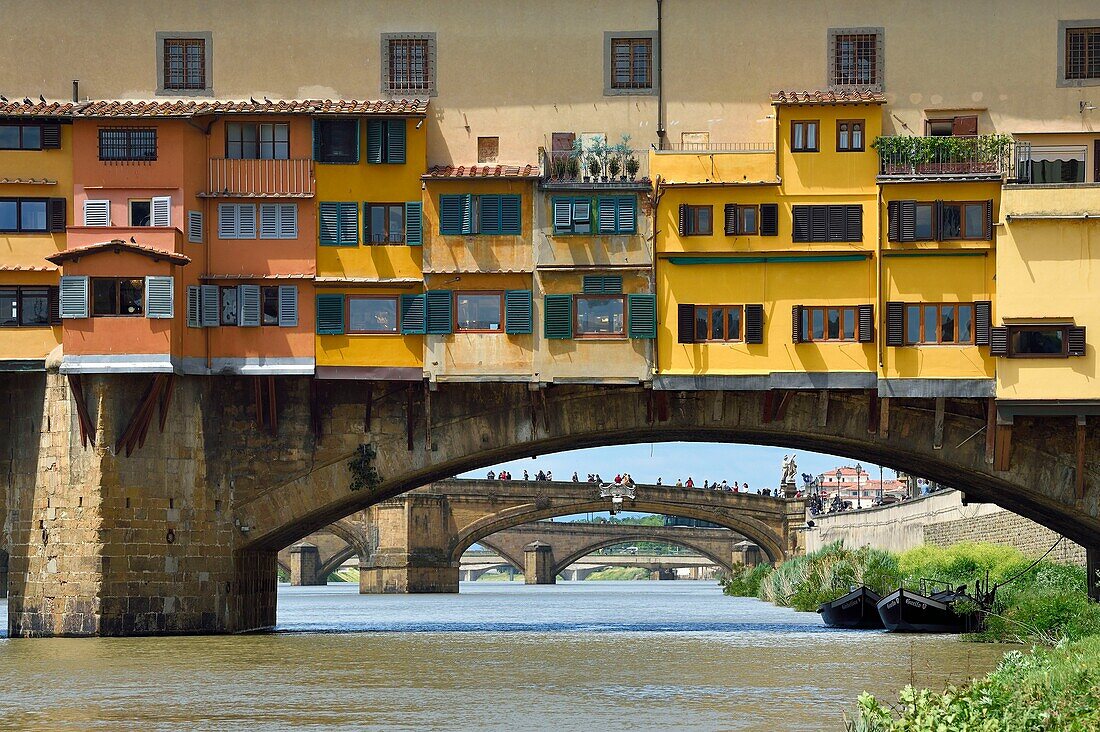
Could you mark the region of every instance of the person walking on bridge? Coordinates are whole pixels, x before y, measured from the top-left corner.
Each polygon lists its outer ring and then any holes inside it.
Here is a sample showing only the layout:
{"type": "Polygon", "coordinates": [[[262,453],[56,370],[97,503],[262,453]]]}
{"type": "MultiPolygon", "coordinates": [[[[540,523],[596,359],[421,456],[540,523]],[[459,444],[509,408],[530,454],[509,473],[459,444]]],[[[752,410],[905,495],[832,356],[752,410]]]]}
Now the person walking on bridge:
{"type": "Polygon", "coordinates": [[[693,479],[689,476],[685,484],[687,488],[693,488],[694,484],[693,479]]]}

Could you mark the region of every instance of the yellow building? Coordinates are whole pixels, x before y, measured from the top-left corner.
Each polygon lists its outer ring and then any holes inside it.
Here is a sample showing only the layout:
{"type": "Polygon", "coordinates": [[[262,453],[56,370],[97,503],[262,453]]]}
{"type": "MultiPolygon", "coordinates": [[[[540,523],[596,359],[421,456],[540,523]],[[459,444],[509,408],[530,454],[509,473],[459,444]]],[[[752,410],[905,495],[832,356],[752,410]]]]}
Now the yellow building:
{"type": "Polygon", "coordinates": [[[44,259],[65,249],[66,231],[72,216],[73,176],[71,103],[0,103],[0,326],[3,330],[0,347],[0,371],[34,371],[43,369],[46,357],[61,341],[60,315],[58,290],[59,268],[44,259]]]}
{"type": "Polygon", "coordinates": [[[420,177],[426,168],[426,136],[424,125],[428,102],[404,101],[334,104],[329,113],[315,115],[313,123],[317,213],[316,296],[317,325],[316,356],[317,377],[419,381],[423,378],[424,321],[422,255],[424,241],[420,177]]]}

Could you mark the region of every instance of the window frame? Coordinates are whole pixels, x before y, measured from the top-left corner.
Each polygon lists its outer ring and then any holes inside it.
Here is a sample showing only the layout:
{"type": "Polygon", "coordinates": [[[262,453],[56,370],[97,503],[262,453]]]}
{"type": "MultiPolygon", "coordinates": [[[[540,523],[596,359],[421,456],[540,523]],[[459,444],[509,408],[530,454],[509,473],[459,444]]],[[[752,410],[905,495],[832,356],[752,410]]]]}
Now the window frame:
{"type": "Polygon", "coordinates": [[[857,152],[864,152],[866,148],[866,138],[865,119],[838,119],[836,122],[836,150],[838,153],[857,152]],[[848,125],[848,146],[842,146],[841,141],[841,125],[848,125]],[[853,146],[854,132],[858,126],[859,132],[859,136],[860,142],[858,147],[853,146]]]}
{"type": "Polygon", "coordinates": [[[1094,33],[1100,33],[1100,19],[1082,19],[1078,20],[1059,20],[1057,44],[1058,49],[1057,66],[1057,87],[1072,87],[1095,86],[1100,85],[1100,74],[1093,76],[1088,76],[1088,69],[1090,58],[1088,46],[1089,36],[1094,33]],[[1080,33],[1084,35],[1082,47],[1083,55],[1081,66],[1084,75],[1071,75],[1071,60],[1070,35],[1080,33]]]}
{"type": "Polygon", "coordinates": [[[54,315],[54,305],[59,297],[56,286],[44,285],[32,285],[0,284],[0,292],[13,292],[15,311],[15,323],[8,323],[0,322],[0,329],[7,328],[43,328],[54,327],[60,323],[60,318],[54,315]],[[45,294],[47,304],[46,323],[24,323],[25,311],[23,298],[26,291],[39,291],[45,294]]]}
{"type": "MultiPolygon", "coordinates": [[[[181,97],[194,96],[207,96],[213,93],[212,83],[213,73],[213,35],[211,31],[156,31],[155,36],[155,64],[157,76],[156,95],[181,97]],[[169,79],[168,49],[171,45],[189,42],[202,44],[201,62],[202,76],[202,86],[194,85],[171,85],[167,83],[169,79]]],[[[184,57],[184,73],[186,76],[186,51],[184,57]]]]}
{"type": "MultiPolygon", "coordinates": [[[[317,152],[314,156],[314,161],[323,164],[335,164],[354,165],[359,163],[362,156],[361,149],[363,130],[359,118],[336,117],[334,118],[314,118],[315,127],[314,134],[318,139],[314,142],[317,152]],[[354,152],[333,160],[331,152],[325,154],[325,133],[321,130],[325,125],[347,124],[354,125],[355,131],[354,138],[354,152]]],[[[331,140],[327,145],[331,146],[331,140]]],[[[327,134],[331,137],[331,132],[327,134]]]]}
{"type": "Polygon", "coordinates": [[[683,236],[712,236],[714,220],[712,205],[685,204],[685,224],[683,236]],[[706,231],[700,231],[697,226],[699,213],[705,209],[708,213],[708,226],[706,231]]]}
{"type": "Polygon", "coordinates": [[[820,119],[800,119],[791,121],[790,145],[792,153],[815,153],[820,151],[820,119]],[[805,133],[812,127],[814,134],[814,146],[810,147],[806,146],[806,141],[809,136],[805,133]],[[804,126],[803,133],[803,141],[801,145],[796,144],[796,132],[799,126],[804,126]]]}
{"type": "Polygon", "coordinates": [[[0,228],[0,233],[9,234],[19,234],[28,233],[39,234],[50,233],[50,198],[44,197],[0,197],[0,203],[15,203],[16,228],[0,228]],[[30,203],[40,203],[46,206],[44,228],[23,228],[23,205],[30,203]]]}
{"type": "Polygon", "coordinates": [[[704,304],[694,304],[692,329],[693,343],[739,343],[745,341],[744,305],[704,304]],[[712,338],[713,328],[713,316],[715,311],[722,312],[722,331],[725,337],[721,339],[712,338]],[[738,312],[738,338],[729,338],[729,314],[732,310],[738,312]],[[703,339],[698,337],[699,310],[706,311],[706,335],[703,339]]]}
{"type": "Polygon", "coordinates": [[[182,91],[204,90],[207,86],[205,61],[206,41],[202,38],[165,38],[162,43],[161,49],[163,56],[163,76],[162,85],[165,90],[182,91]],[[199,59],[199,64],[196,75],[189,56],[197,55],[199,59]],[[177,59],[173,57],[172,50],[178,48],[180,52],[177,59]],[[198,47],[198,54],[189,54],[188,50],[198,47]],[[176,59],[181,66],[178,70],[174,68],[176,59]]]}
{"type": "Polygon", "coordinates": [[[802,319],[800,325],[801,343],[860,343],[859,305],[814,305],[801,307],[802,319]],[[840,314],[840,335],[836,339],[828,336],[828,314],[829,310],[837,310],[840,314]],[[813,314],[817,311],[822,311],[823,327],[823,338],[813,338],[813,314]],[[853,337],[847,338],[844,334],[844,314],[850,311],[853,319],[854,326],[853,337]]]}
{"type": "Polygon", "coordinates": [[[233,160],[290,160],[290,144],[289,123],[283,122],[250,122],[230,121],[225,123],[225,158],[233,160]],[[235,157],[231,152],[230,147],[232,143],[231,136],[231,130],[236,127],[243,131],[244,127],[251,127],[255,129],[255,156],[245,154],[245,147],[246,143],[243,136],[237,142],[240,146],[241,155],[235,157]],[[265,126],[272,128],[272,139],[268,144],[271,149],[271,157],[263,157],[264,144],[262,132],[265,126]],[[276,155],[277,145],[286,143],[286,155],[281,157],[276,155]],[[277,139],[276,130],[281,127],[285,130],[285,140],[281,141],[277,139]]]}
{"type": "Polygon", "coordinates": [[[89,302],[88,317],[94,318],[103,317],[112,318],[119,317],[134,318],[146,316],[145,307],[145,278],[140,276],[136,277],[114,276],[112,277],[91,277],[89,284],[89,302]],[[141,294],[138,300],[141,306],[139,311],[135,313],[125,313],[119,312],[121,308],[121,284],[124,280],[141,282],[141,294]],[[95,308],[95,286],[97,282],[110,281],[114,283],[114,313],[96,313],[95,308]]]}
{"type": "Polygon", "coordinates": [[[437,95],[437,45],[436,33],[381,33],[381,90],[384,95],[391,96],[419,97],[424,96],[432,97],[437,95]],[[411,80],[412,63],[410,57],[408,77],[403,86],[396,80],[397,71],[393,56],[393,50],[396,43],[414,44],[423,43],[426,50],[426,56],[423,61],[424,71],[424,85],[412,85],[411,80]]]}
{"type": "Polygon", "coordinates": [[[405,202],[363,202],[363,222],[364,246],[393,246],[405,244],[405,232],[406,210],[405,202]],[[376,208],[387,208],[385,219],[387,230],[389,226],[389,209],[393,207],[400,207],[401,237],[396,240],[392,239],[392,234],[387,231],[386,235],[388,238],[382,241],[373,241],[374,234],[372,224],[371,209],[376,208]]]}
{"type": "Polygon", "coordinates": [[[453,313],[452,332],[457,333],[504,333],[505,303],[505,294],[503,290],[457,290],[452,292],[452,309],[453,313]],[[476,296],[497,296],[499,300],[499,327],[495,329],[484,329],[462,328],[459,324],[459,295],[476,296]]]}
{"type": "Polygon", "coordinates": [[[1005,324],[1008,331],[1007,346],[1007,358],[1014,358],[1039,359],[1060,358],[1070,358],[1069,345],[1070,329],[1074,327],[1072,323],[1017,323],[1015,324],[1005,324]],[[1013,346],[1014,336],[1021,331],[1033,329],[1059,329],[1062,333],[1062,350],[1058,353],[1031,353],[1017,352],[1013,346]]]}
{"type": "Polygon", "coordinates": [[[134,228],[151,227],[152,223],[152,203],[151,198],[133,198],[131,199],[127,199],[127,218],[129,226],[134,228]],[[134,223],[133,210],[133,203],[144,203],[149,205],[149,223],[144,225],[134,223]]]}
{"type": "Polygon", "coordinates": [[[990,239],[986,235],[986,225],[988,214],[987,207],[988,201],[941,201],[941,220],[934,223],[939,230],[938,241],[985,241],[990,239]],[[959,209],[959,236],[944,236],[942,230],[942,210],[950,207],[959,209]],[[980,215],[981,231],[980,236],[966,236],[967,216],[965,207],[979,205],[982,209],[980,215]]]}
{"type": "Polygon", "coordinates": [[[159,151],[157,127],[122,127],[107,126],[98,128],[98,159],[102,162],[155,162],[158,158],[159,151]],[[148,153],[148,147],[139,147],[135,139],[136,133],[151,134],[151,157],[148,153]],[[118,151],[118,156],[104,157],[105,150],[118,151]],[[118,135],[119,141],[112,141],[108,138],[113,135],[118,135]],[[120,142],[124,136],[126,142],[120,142]]]}
{"type": "Polygon", "coordinates": [[[43,130],[43,125],[39,124],[31,124],[14,121],[10,122],[5,121],[0,127],[13,127],[18,129],[19,143],[17,147],[0,147],[0,151],[39,151],[44,149],[42,142],[43,130]],[[38,144],[35,146],[27,146],[24,142],[24,130],[32,127],[38,130],[38,144]]]}
{"type": "Polygon", "coordinates": [[[352,335],[385,336],[402,335],[401,326],[401,308],[399,295],[372,295],[348,294],[345,298],[345,334],[352,335]],[[394,330],[388,331],[356,330],[352,328],[351,306],[352,300],[383,300],[392,302],[394,306],[395,317],[394,330]]]}
{"type": "Polygon", "coordinates": [[[657,31],[633,30],[635,31],[604,31],[604,50],[603,57],[604,96],[657,95],[660,81],[656,73],[656,60],[660,52],[657,31]],[[625,43],[630,44],[630,81],[625,83],[616,80],[615,67],[615,49],[625,43]],[[636,44],[647,48],[649,56],[646,68],[646,86],[638,85],[633,82],[633,76],[636,44]]]}
{"type": "Polygon", "coordinates": [[[617,37],[611,39],[611,88],[615,90],[647,90],[653,87],[653,40],[646,37],[617,37]],[[626,50],[628,79],[624,80],[620,77],[616,64],[616,56],[624,46],[626,50]],[[642,81],[636,81],[635,76],[637,61],[644,61],[644,77],[642,81]],[[639,52],[644,48],[644,54],[639,52]]]}
{"type": "Polygon", "coordinates": [[[582,293],[574,295],[572,299],[573,317],[573,338],[581,340],[618,340],[627,338],[628,323],[627,302],[625,294],[588,294],[582,293]],[[622,309],[622,329],[617,332],[586,332],[582,330],[578,303],[582,300],[615,300],[620,302],[622,309]]]}
{"type": "Polygon", "coordinates": [[[903,318],[903,342],[905,346],[975,346],[976,316],[975,302],[964,302],[904,302],[903,318]],[[942,311],[944,307],[956,307],[955,322],[955,340],[949,341],[942,340],[942,311]],[[959,324],[958,310],[961,307],[970,307],[970,338],[967,342],[958,340],[959,324]],[[936,340],[926,340],[926,323],[925,314],[928,307],[936,307],[936,340]],[[918,308],[919,316],[919,339],[915,341],[909,340],[909,310],[912,306],[918,308]]]}
{"type": "Polygon", "coordinates": [[[827,58],[826,81],[828,88],[835,90],[859,90],[882,91],[884,86],[885,72],[885,29],[881,27],[839,27],[827,29],[827,58]],[[869,58],[871,65],[871,79],[860,81],[858,68],[860,59],[859,43],[871,39],[873,45],[869,58]],[[841,79],[841,59],[842,43],[855,42],[850,75],[841,79]]]}

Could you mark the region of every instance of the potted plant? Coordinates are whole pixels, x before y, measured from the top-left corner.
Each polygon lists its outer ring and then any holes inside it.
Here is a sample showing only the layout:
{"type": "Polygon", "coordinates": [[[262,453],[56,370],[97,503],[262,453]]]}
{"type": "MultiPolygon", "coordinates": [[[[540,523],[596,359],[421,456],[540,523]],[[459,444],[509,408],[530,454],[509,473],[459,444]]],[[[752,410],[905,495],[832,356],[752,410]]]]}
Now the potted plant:
{"type": "Polygon", "coordinates": [[[621,159],[618,154],[613,154],[609,159],[607,165],[607,169],[610,179],[613,179],[619,176],[622,168],[621,159]]]}
{"type": "Polygon", "coordinates": [[[632,153],[627,158],[625,164],[626,173],[631,181],[635,180],[640,167],[639,159],[632,153]]]}
{"type": "Polygon", "coordinates": [[[585,157],[585,152],[583,140],[577,136],[573,141],[569,154],[569,163],[571,175],[575,180],[583,170],[585,174],[583,179],[587,182],[589,178],[586,167],[582,164],[585,157]]]}
{"type": "Polygon", "coordinates": [[[567,174],[569,179],[576,179],[580,177],[580,162],[578,158],[571,155],[566,161],[567,167],[567,174]]]}
{"type": "Polygon", "coordinates": [[[628,134],[623,134],[620,143],[614,147],[614,153],[616,160],[616,170],[612,172],[613,176],[618,175],[621,169],[623,173],[620,177],[621,182],[627,180],[627,171],[623,169],[626,165],[628,160],[632,155],[632,151],[629,144],[631,138],[628,134]]]}
{"type": "Polygon", "coordinates": [[[554,158],[552,168],[554,178],[560,180],[565,179],[568,171],[568,158],[559,155],[554,158]]]}
{"type": "Polygon", "coordinates": [[[588,158],[588,168],[591,175],[594,180],[605,181],[606,160],[608,148],[601,139],[593,140],[587,152],[588,158]]]}

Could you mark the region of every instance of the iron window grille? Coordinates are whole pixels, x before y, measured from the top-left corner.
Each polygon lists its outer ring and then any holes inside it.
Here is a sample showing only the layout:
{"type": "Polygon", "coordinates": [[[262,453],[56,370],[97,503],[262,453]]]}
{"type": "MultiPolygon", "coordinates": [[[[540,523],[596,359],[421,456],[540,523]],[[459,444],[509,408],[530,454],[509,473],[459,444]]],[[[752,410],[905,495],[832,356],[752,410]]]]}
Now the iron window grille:
{"type": "Polygon", "coordinates": [[[1100,27],[1066,29],[1065,42],[1065,78],[1071,80],[1100,79],[1100,27]]]}
{"type": "Polygon", "coordinates": [[[651,89],[653,85],[652,62],[652,41],[648,38],[615,38],[611,40],[612,68],[611,85],[613,89],[651,89]]]}
{"type": "Polygon", "coordinates": [[[435,41],[434,34],[401,34],[383,36],[385,62],[383,82],[383,91],[388,94],[421,96],[435,94],[435,41]]]}
{"type": "Polygon", "coordinates": [[[205,47],[205,39],[166,38],[163,42],[164,66],[164,88],[172,90],[202,90],[206,88],[205,47]]]}
{"type": "Polygon", "coordinates": [[[157,134],[155,128],[131,128],[114,127],[99,129],[99,160],[104,161],[157,161],[157,134]]]}
{"type": "Polygon", "coordinates": [[[854,28],[850,29],[829,29],[829,59],[828,80],[832,88],[864,89],[881,91],[883,83],[884,60],[883,51],[883,30],[876,28],[854,28]]]}

